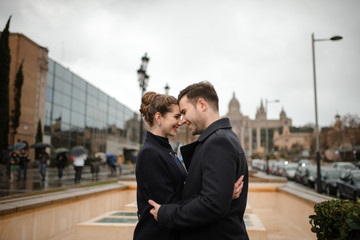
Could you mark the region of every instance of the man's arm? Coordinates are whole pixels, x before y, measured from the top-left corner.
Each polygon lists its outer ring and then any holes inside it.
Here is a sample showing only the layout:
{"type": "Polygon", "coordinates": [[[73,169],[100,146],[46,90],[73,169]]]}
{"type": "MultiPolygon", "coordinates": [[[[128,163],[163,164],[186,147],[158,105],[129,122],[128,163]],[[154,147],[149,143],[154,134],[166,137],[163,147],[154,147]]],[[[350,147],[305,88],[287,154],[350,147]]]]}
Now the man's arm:
{"type": "MultiPolygon", "coordinates": [[[[243,175],[235,182],[234,186],[234,190],[232,200],[238,199],[240,195],[243,188],[243,180],[244,176],[243,175]]],[[[155,220],[157,220],[157,216],[159,209],[162,206],[151,199],[147,202],[154,207],[150,211],[150,212],[154,217],[155,220]]]]}
{"type": "Polygon", "coordinates": [[[226,138],[216,138],[207,144],[207,149],[203,152],[201,172],[201,190],[198,196],[191,199],[185,199],[179,204],[164,204],[158,210],[157,217],[160,224],[168,227],[185,228],[189,228],[201,226],[217,221],[226,215],[229,211],[234,190],[234,180],[236,176],[237,163],[239,153],[232,147],[232,143],[226,138]]]}

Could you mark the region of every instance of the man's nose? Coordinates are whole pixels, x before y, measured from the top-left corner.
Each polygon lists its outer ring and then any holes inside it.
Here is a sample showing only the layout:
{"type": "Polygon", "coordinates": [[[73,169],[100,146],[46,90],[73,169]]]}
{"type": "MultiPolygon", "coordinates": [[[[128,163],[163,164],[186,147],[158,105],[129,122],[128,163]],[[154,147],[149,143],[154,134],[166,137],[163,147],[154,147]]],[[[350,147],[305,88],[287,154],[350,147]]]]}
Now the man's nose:
{"type": "Polygon", "coordinates": [[[180,125],[182,125],[186,123],[187,121],[186,117],[183,115],[182,116],[179,120],[180,120],[180,125]]]}

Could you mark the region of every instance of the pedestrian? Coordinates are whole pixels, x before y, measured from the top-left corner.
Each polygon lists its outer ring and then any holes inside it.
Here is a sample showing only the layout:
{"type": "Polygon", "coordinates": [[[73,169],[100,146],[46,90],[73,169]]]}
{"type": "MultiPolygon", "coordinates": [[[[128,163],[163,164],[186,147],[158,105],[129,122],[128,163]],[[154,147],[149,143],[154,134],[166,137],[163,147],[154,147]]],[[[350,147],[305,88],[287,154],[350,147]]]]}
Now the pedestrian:
{"type": "MultiPolygon", "coordinates": [[[[187,174],[185,169],[177,157],[176,153],[169,143],[168,137],[174,137],[181,124],[180,113],[176,98],[172,96],[161,94],[157,94],[154,92],[148,92],[143,95],[140,111],[142,116],[149,127],[146,136],[145,141],[136,158],[136,169],[135,169],[137,185],[137,195],[138,215],[139,221],[134,232],[134,240],[147,239],[156,239],[163,240],[176,239],[178,235],[177,230],[158,226],[159,225],[149,212],[152,207],[148,202],[150,198],[160,203],[174,203],[180,201],[184,183],[187,174]]],[[[236,192],[239,188],[235,187],[236,192]]]]}
{"type": "Polygon", "coordinates": [[[46,177],[46,169],[49,159],[50,161],[50,157],[49,155],[46,151],[46,148],[42,148],[42,149],[39,155],[40,161],[39,168],[41,176],[41,181],[44,182],[46,177]]]}
{"type": "Polygon", "coordinates": [[[86,153],[78,156],[74,156],[73,164],[75,169],[75,183],[80,183],[82,174],[82,171],[85,164],[85,161],[87,157],[86,153]]]}
{"type": "Polygon", "coordinates": [[[19,158],[18,179],[19,182],[21,179],[21,174],[23,171],[23,181],[26,181],[27,175],[27,167],[30,160],[27,153],[25,149],[21,149],[20,151],[19,158]]]}
{"type": "Polygon", "coordinates": [[[15,179],[15,174],[17,173],[19,166],[19,160],[20,162],[18,154],[14,151],[12,151],[11,154],[9,164],[10,162],[10,182],[13,182],[15,179]]]}
{"type": "Polygon", "coordinates": [[[63,173],[63,169],[64,169],[68,159],[66,153],[67,152],[61,152],[57,154],[56,159],[56,164],[58,171],[58,178],[60,182],[62,179],[63,173]]]}
{"type": "Polygon", "coordinates": [[[187,124],[193,135],[200,135],[196,141],[181,148],[182,155],[188,174],[184,184],[180,202],[158,205],[156,201],[148,200],[154,208],[150,211],[161,227],[172,229],[180,229],[179,238],[188,240],[197,239],[218,240],[235,239],[240,240],[249,239],[243,219],[247,201],[248,185],[248,170],[246,158],[238,138],[231,128],[229,118],[220,118],[218,107],[218,96],[213,86],[208,82],[200,82],[189,86],[180,92],[178,100],[183,123],[187,124]],[[238,199],[232,200],[233,191],[232,183],[242,175],[244,176],[243,189],[238,199]]]}
{"type": "Polygon", "coordinates": [[[107,162],[110,169],[111,175],[111,176],[115,176],[116,174],[116,164],[117,160],[116,156],[112,155],[114,154],[109,154],[107,157],[107,162]]]}
{"type": "Polygon", "coordinates": [[[0,178],[3,174],[5,170],[6,172],[6,168],[9,154],[7,148],[3,148],[0,156],[0,178]]]}
{"type": "Polygon", "coordinates": [[[122,175],[122,165],[124,162],[124,155],[120,154],[119,154],[117,158],[117,165],[119,169],[119,174],[122,175]]]}
{"type": "Polygon", "coordinates": [[[100,156],[99,156],[97,157],[96,157],[95,161],[91,162],[91,167],[92,179],[95,180],[93,179],[98,179],[98,175],[101,161],[102,161],[100,156]]]}

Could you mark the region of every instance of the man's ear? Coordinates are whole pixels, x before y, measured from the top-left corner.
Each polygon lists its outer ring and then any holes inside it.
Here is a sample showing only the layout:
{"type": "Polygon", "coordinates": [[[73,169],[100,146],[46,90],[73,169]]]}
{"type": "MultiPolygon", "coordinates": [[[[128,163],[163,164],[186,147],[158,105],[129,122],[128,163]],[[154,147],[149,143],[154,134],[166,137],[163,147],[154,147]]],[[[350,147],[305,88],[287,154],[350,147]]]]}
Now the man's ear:
{"type": "Polygon", "coordinates": [[[207,107],[207,103],[205,99],[201,98],[199,98],[198,102],[200,106],[200,108],[202,111],[206,111],[208,106],[207,107]]]}

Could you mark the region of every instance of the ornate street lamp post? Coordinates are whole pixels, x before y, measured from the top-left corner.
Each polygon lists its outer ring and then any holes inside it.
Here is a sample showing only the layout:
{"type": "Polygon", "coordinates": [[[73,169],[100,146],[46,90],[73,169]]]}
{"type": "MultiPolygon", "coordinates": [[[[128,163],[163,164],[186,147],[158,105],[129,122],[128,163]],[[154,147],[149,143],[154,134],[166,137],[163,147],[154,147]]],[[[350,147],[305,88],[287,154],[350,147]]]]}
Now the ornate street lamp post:
{"type": "MultiPolygon", "coordinates": [[[[142,61],[140,67],[137,71],[138,75],[138,80],[141,92],[141,100],[148,85],[149,77],[146,73],[147,66],[149,61],[149,57],[148,59],[147,54],[146,52],[145,54],[141,59],[142,61]]],[[[140,116],[140,132],[139,141],[140,147],[143,143],[143,119],[141,115],[140,116]]]]}
{"type": "Polygon", "coordinates": [[[315,124],[316,144],[316,153],[317,173],[317,183],[316,181],[317,188],[317,192],[321,194],[321,178],[320,161],[319,142],[319,138],[318,119],[317,98],[316,78],[315,57],[315,52],[314,43],[317,41],[335,41],[340,40],[343,38],[340,36],[334,36],[328,39],[316,39],[314,38],[314,34],[313,32],[311,36],[312,50],[313,70],[314,90],[315,110],[315,124]]]}
{"type": "Polygon", "coordinates": [[[266,99],[265,100],[265,118],[266,116],[265,122],[266,126],[265,141],[266,142],[265,145],[266,145],[265,148],[266,166],[267,166],[266,171],[267,174],[269,174],[269,167],[268,150],[268,116],[268,103],[277,103],[281,101],[277,99],[269,101],[266,99]]]}
{"type": "Polygon", "coordinates": [[[167,95],[169,94],[169,90],[170,88],[167,82],[164,88],[166,96],[167,95]]]}

